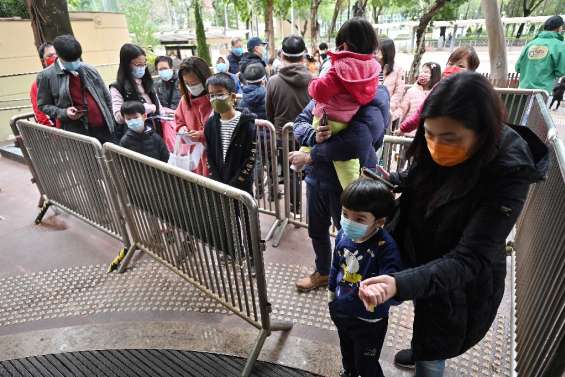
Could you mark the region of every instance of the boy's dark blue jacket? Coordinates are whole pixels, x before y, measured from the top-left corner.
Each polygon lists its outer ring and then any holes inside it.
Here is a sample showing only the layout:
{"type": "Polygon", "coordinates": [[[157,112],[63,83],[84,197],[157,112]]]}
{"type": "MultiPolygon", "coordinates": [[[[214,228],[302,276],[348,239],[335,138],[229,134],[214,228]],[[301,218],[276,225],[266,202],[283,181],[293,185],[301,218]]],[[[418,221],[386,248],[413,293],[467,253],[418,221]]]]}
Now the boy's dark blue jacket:
{"type": "Polygon", "coordinates": [[[315,131],[312,125],[315,102],[313,99],[293,123],[294,136],[300,145],[312,147],[311,155],[312,163],[305,168],[307,183],[325,190],[336,191],[342,190],[332,161],[344,161],[358,158],[362,167],[376,169],[377,161],[375,150],[381,147],[384,138],[384,134],[389,121],[390,98],[387,90],[384,86],[380,85],[374,98],[370,103],[360,108],[346,129],[320,144],[316,144],[315,137],[315,131]]]}
{"type": "Polygon", "coordinates": [[[207,147],[207,151],[209,172],[209,177],[213,179],[245,191],[252,193],[253,178],[253,174],[255,162],[256,144],[256,133],[255,116],[247,111],[243,111],[239,121],[233,133],[230,144],[228,148],[225,161],[223,158],[223,147],[221,133],[221,127],[220,114],[214,113],[207,122],[204,130],[207,147]]]}
{"type": "Polygon", "coordinates": [[[239,107],[243,109],[246,108],[252,113],[256,115],[258,119],[267,119],[265,102],[266,98],[266,89],[264,86],[255,84],[248,84],[242,86],[242,99],[239,104],[239,107]]]}
{"type": "Polygon", "coordinates": [[[362,243],[356,243],[345,236],[341,229],[336,238],[336,245],[332,261],[328,288],[331,292],[335,292],[336,297],[329,305],[331,311],[358,318],[373,319],[388,317],[390,302],[377,306],[373,312],[368,312],[358,295],[359,282],[368,278],[397,272],[401,270],[401,264],[400,253],[394,240],[386,230],[380,229],[373,237],[362,243]]]}

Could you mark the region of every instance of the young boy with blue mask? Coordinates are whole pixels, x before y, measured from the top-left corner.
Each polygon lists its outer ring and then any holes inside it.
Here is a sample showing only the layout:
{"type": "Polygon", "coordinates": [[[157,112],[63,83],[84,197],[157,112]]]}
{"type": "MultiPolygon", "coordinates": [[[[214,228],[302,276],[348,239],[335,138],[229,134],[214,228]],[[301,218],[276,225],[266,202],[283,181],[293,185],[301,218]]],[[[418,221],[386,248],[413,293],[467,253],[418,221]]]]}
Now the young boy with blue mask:
{"type": "Polygon", "coordinates": [[[127,126],[127,131],[121,139],[119,144],[123,147],[153,158],[160,160],[164,162],[168,162],[169,156],[169,152],[162,138],[151,129],[145,126],[147,117],[143,103],[136,101],[125,101],[121,107],[121,112],[127,126]]]}
{"type": "Polygon", "coordinates": [[[383,373],[379,363],[379,359],[387,329],[390,302],[367,309],[359,297],[359,283],[370,277],[396,272],[401,269],[400,253],[395,242],[384,228],[385,218],[391,215],[395,206],[394,196],[383,183],[367,178],[360,178],[346,187],[341,196],[342,213],[340,230],[336,238],[335,247],[329,279],[328,296],[330,315],[337,328],[340,341],[343,368],[340,377],[382,377],[383,373]]]}

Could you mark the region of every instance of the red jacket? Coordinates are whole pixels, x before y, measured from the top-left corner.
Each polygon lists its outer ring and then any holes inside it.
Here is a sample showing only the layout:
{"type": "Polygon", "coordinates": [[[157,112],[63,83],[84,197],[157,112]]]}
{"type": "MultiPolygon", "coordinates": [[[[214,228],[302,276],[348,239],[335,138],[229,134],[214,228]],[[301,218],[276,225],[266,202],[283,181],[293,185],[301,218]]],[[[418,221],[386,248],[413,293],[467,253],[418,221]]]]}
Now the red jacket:
{"type": "Polygon", "coordinates": [[[50,119],[45,113],[41,112],[38,106],[38,98],[37,100],[38,93],[38,89],[37,82],[38,81],[34,80],[30,92],[30,98],[37,123],[48,126],[54,126],[50,119]]]}
{"type": "MultiPolygon", "coordinates": [[[[378,83],[378,78],[381,68],[379,64],[374,58],[372,54],[360,54],[348,51],[341,51],[337,52],[328,52],[332,65],[328,72],[322,77],[312,80],[308,89],[309,95],[316,100],[317,104],[323,104],[328,105],[330,111],[335,112],[338,118],[351,118],[356,112],[359,107],[367,104],[372,101],[375,96],[378,83]]],[[[335,118],[329,111],[328,115],[330,119],[335,118]]]]}

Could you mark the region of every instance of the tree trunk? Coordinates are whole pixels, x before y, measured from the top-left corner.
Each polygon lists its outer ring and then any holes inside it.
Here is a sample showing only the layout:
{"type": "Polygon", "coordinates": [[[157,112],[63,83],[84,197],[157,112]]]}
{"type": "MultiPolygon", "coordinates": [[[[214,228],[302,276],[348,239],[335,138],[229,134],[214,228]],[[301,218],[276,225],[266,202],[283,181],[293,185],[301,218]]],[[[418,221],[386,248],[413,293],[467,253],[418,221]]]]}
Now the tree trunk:
{"type": "Polygon", "coordinates": [[[353,17],[365,17],[366,8],[367,2],[369,0],[357,0],[353,7],[353,17]]]}
{"type": "MultiPolygon", "coordinates": [[[[540,0],[536,2],[536,0],[530,5],[528,7],[528,0],[523,0],[523,15],[524,17],[528,17],[532,14],[534,10],[542,4],[544,0],[540,0]]],[[[516,35],[516,39],[518,39],[522,36],[525,25],[525,23],[521,23],[520,26],[516,35]]]]}
{"type": "Polygon", "coordinates": [[[311,49],[310,53],[312,56],[317,47],[317,40],[319,27],[318,18],[318,10],[322,0],[311,0],[310,18],[311,22],[310,21],[311,44],[311,49]]]}
{"type": "Polygon", "coordinates": [[[435,0],[434,3],[420,19],[419,23],[416,30],[416,49],[414,55],[413,61],[408,75],[408,79],[411,80],[415,77],[420,65],[422,57],[425,51],[425,33],[428,25],[432,19],[446,3],[448,0],[435,0]]]}
{"type": "Polygon", "coordinates": [[[379,19],[384,7],[382,4],[377,7],[373,7],[373,15],[374,23],[377,24],[379,23],[379,19]]]}
{"type": "Polygon", "coordinates": [[[210,54],[209,47],[206,40],[205,30],[202,18],[200,0],[195,0],[193,4],[194,10],[196,28],[197,48],[197,56],[204,60],[211,66],[211,59],[210,54]]]}
{"type": "Polygon", "coordinates": [[[490,0],[481,0],[481,5],[485,18],[487,32],[489,41],[488,45],[489,49],[490,69],[490,76],[496,86],[507,87],[503,85],[503,81],[507,80],[507,64],[506,47],[503,28],[499,10],[496,3],[490,0]]]}
{"type": "Polygon", "coordinates": [[[71,25],[68,11],[67,0],[26,0],[26,4],[31,20],[31,24],[34,36],[36,47],[38,47],[45,42],[52,42],[57,36],[65,34],[74,35],[71,25]]]}
{"type": "Polygon", "coordinates": [[[336,27],[337,19],[341,11],[342,11],[344,0],[336,0],[334,10],[328,34],[328,41],[330,41],[332,37],[336,27]]]}
{"type": "Polygon", "coordinates": [[[306,32],[307,32],[308,20],[304,20],[304,22],[302,30],[300,30],[300,31],[302,38],[305,38],[306,32]]]}
{"type": "Polygon", "coordinates": [[[266,0],[265,12],[265,35],[269,43],[268,48],[269,53],[269,57],[275,57],[275,41],[274,32],[273,9],[273,0],[266,0]]]}

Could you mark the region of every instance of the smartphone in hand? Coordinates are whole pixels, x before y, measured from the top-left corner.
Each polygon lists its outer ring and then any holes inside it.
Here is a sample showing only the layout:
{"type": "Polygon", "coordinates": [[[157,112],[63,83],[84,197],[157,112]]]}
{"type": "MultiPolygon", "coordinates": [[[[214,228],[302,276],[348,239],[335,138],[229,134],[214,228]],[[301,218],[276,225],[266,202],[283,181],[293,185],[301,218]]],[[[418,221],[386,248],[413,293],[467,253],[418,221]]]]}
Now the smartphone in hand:
{"type": "Polygon", "coordinates": [[[373,171],[367,168],[363,168],[362,170],[362,174],[367,177],[379,181],[392,190],[396,187],[390,182],[373,171]]]}

